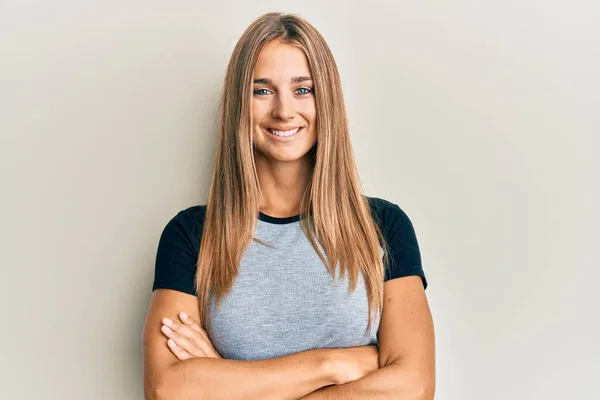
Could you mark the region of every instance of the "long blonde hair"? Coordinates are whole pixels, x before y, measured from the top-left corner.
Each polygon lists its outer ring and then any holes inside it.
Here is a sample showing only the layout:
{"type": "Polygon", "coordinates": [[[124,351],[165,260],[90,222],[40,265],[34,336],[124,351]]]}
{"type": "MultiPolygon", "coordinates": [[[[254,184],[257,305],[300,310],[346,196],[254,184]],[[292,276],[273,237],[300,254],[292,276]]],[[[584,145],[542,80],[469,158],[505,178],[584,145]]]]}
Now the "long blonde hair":
{"type": "Polygon", "coordinates": [[[296,46],[303,50],[308,59],[315,88],[318,145],[314,148],[312,174],[302,199],[300,225],[334,280],[336,276],[336,264],[340,269],[340,278],[349,273],[349,291],[355,290],[359,271],[363,274],[369,306],[367,330],[370,331],[373,312],[380,313],[383,306],[383,281],[385,261],[382,257],[381,249],[387,255],[387,247],[371,213],[367,198],[363,196],[352,149],[340,78],[334,58],[324,39],[312,25],[294,14],[268,13],[255,20],[245,31],[235,47],[227,69],[219,107],[218,134],[216,156],[208,198],[198,261],[196,284],[201,326],[206,329],[211,296],[215,296],[217,304],[232,287],[243,253],[254,238],[260,194],[260,187],[254,160],[250,112],[252,92],[253,69],[260,50],[271,40],[277,39],[296,46]],[[321,253],[317,244],[321,245],[325,253],[321,253]]]}

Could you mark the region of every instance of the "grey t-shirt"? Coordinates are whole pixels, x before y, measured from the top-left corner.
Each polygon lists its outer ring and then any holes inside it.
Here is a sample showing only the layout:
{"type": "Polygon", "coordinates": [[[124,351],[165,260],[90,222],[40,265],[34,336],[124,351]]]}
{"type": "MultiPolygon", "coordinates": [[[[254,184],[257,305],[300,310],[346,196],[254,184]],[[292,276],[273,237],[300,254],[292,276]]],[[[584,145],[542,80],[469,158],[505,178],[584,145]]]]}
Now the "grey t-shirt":
{"type": "MultiPolygon", "coordinates": [[[[218,309],[212,298],[208,334],[215,348],[224,358],[246,360],[272,358],[305,350],[319,348],[352,347],[377,343],[380,316],[373,314],[371,331],[365,335],[368,319],[368,304],[364,282],[360,273],[357,288],[349,293],[349,277],[341,278],[338,271],[335,282],[301,229],[299,216],[278,218],[258,213],[256,237],[271,243],[271,248],[253,240],[243,255],[233,287],[222,300],[218,309]]],[[[157,253],[153,289],[166,288],[196,295],[194,280],[205,210],[206,206],[194,206],[180,212],[167,224],[161,236],[157,253]]],[[[384,281],[410,275],[419,275],[427,288],[427,283],[422,267],[418,244],[412,224],[407,216],[397,205],[379,198],[368,198],[373,217],[382,230],[390,252],[390,262],[384,281]]]]}

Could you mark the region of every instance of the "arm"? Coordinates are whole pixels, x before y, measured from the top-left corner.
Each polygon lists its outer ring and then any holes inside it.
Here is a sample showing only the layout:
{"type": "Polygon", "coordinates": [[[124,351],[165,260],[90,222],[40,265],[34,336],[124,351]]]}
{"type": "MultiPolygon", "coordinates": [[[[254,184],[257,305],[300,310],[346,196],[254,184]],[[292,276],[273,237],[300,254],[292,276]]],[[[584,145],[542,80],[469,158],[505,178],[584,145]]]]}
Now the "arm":
{"type": "Polygon", "coordinates": [[[390,280],[384,284],[384,308],[380,324],[379,339],[379,369],[357,380],[341,385],[322,388],[302,398],[308,400],[331,399],[381,399],[426,400],[433,399],[435,388],[435,354],[433,322],[420,276],[411,276],[390,280]]]}
{"type": "Polygon", "coordinates": [[[277,358],[252,361],[245,361],[209,358],[194,358],[172,364],[165,372],[162,378],[162,384],[158,387],[156,399],[269,399],[297,399],[319,388],[334,383],[325,365],[323,352],[319,350],[310,350],[277,358]]]}
{"type": "Polygon", "coordinates": [[[322,387],[336,383],[332,366],[328,355],[336,349],[316,349],[271,359],[252,361],[245,361],[210,358],[194,358],[180,362],[166,345],[165,337],[160,333],[161,319],[165,315],[175,320],[179,311],[183,311],[198,321],[199,317],[196,297],[188,294],[172,290],[159,289],[154,291],[144,326],[143,339],[144,374],[144,391],[146,400],[179,399],[268,399],[297,399],[322,387]]]}

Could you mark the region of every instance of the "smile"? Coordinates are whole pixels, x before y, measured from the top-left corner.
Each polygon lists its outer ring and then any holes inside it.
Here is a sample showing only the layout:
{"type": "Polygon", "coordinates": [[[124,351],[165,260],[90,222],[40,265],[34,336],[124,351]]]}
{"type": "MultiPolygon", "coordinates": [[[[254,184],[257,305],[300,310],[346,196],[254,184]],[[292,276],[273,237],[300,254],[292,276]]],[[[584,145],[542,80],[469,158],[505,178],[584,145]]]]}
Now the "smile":
{"type": "Polygon", "coordinates": [[[304,128],[302,127],[296,127],[296,128],[289,130],[277,130],[269,128],[264,129],[270,134],[270,135],[278,138],[279,139],[284,139],[292,137],[298,135],[298,133],[304,128]]]}

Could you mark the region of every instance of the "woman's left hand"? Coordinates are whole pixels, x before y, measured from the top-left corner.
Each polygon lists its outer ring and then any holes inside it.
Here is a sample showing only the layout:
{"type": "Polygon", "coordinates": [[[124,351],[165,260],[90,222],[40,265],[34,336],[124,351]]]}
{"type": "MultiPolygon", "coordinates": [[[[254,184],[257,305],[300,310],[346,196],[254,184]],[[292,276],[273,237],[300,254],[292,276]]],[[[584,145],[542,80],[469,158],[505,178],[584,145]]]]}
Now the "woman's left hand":
{"type": "Polygon", "coordinates": [[[180,312],[178,316],[181,322],[177,321],[173,321],[165,317],[162,320],[163,325],[160,331],[168,338],[167,344],[172,353],[181,361],[188,359],[197,357],[222,358],[214,348],[206,332],[191,318],[185,312],[180,312]]]}

